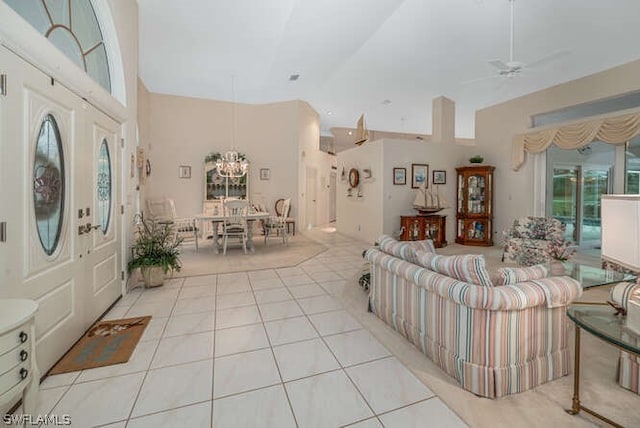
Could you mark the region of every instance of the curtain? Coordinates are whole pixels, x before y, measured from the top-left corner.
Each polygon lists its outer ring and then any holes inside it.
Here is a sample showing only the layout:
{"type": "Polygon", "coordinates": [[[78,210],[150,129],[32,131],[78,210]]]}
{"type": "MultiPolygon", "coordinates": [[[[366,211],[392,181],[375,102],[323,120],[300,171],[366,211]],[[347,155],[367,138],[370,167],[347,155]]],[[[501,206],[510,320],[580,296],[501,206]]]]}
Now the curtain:
{"type": "Polygon", "coordinates": [[[544,151],[552,144],[564,149],[573,149],[578,148],[596,140],[612,144],[625,143],[640,134],[640,110],[635,112],[621,115],[595,118],[588,120],[562,125],[558,127],[532,131],[514,136],[512,144],[512,169],[517,172],[524,163],[525,159],[525,152],[534,153],[539,153],[544,151]]]}

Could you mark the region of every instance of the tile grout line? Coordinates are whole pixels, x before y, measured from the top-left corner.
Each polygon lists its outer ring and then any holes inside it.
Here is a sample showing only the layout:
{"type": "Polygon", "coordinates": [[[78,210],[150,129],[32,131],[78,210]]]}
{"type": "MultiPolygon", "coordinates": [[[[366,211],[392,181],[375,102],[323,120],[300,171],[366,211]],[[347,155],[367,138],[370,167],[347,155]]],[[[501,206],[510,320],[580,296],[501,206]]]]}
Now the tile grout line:
{"type": "MultiPolygon", "coordinates": [[[[286,387],[285,386],[284,381],[280,367],[277,359],[267,330],[265,324],[262,314],[258,305],[257,305],[260,318],[262,321],[262,325],[265,336],[269,345],[272,357],[280,378],[280,384],[287,400],[288,405],[296,427],[297,428],[300,426],[297,418],[286,387]]],[[[274,270],[275,274],[282,283],[282,279],[278,273],[274,270]]],[[[250,281],[251,288],[255,298],[255,291],[250,281]]]]}
{"type": "MultiPolygon", "coordinates": [[[[364,395],[357,386],[353,380],[349,375],[342,364],[328,344],[324,338],[317,329],[315,325],[312,322],[310,318],[309,321],[318,334],[324,345],[328,350],[331,354],[339,366],[339,370],[341,370],[347,377],[367,406],[371,412],[373,416],[377,416],[373,408],[364,395]]],[[[349,425],[356,423],[357,422],[350,422],[349,425]]]]}
{"type": "Polygon", "coordinates": [[[213,428],[214,426],[214,404],[215,382],[215,378],[216,374],[215,369],[216,355],[215,357],[216,341],[217,337],[216,330],[218,319],[218,285],[219,275],[215,275],[215,281],[214,308],[213,307],[214,315],[213,335],[212,350],[212,371],[211,384],[210,401],[211,405],[210,414],[210,427],[213,428]]]}
{"type": "MultiPolygon", "coordinates": [[[[125,424],[125,428],[128,425],[136,405],[149,373],[151,365],[157,354],[159,346],[165,331],[168,325],[169,321],[168,319],[161,332],[160,337],[150,360],[147,369],[144,373],[144,375],[137,392],[132,405],[128,413],[125,424]]],[[[177,299],[177,295],[169,314],[169,318],[173,312],[178,298],[177,299]]],[[[184,286],[185,279],[183,279],[179,288],[178,295],[184,286]]]]}

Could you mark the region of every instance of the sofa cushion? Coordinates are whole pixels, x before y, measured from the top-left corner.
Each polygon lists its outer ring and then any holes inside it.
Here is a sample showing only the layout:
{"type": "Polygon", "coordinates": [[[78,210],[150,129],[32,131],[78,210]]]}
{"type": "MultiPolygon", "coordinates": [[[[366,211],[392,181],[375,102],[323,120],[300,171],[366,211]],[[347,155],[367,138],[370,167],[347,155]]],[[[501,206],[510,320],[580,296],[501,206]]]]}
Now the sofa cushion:
{"type": "Polygon", "coordinates": [[[504,285],[515,284],[527,281],[540,279],[548,276],[547,268],[541,264],[531,266],[529,267],[509,267],[499,268],[493,281],[494,285],[504,285]]]}
{"type": "Polygon", "coordinates": [[[454,279],[472,284],[489,287],[493,286],[490,276],[486,268],[484,256],[480,255],[459,255],[445,256],[427,252],[417,251],[417,264],[418,264],[437,273],[448,276],[454,279]]]}
{"type": "Polygon", "coordinates": [[[636,289],[640,289],[640,284],[631,282],[620,282],[611,288],[609,300],[610,300],[624,309],[627,310],[628,306],[628,302],[636,289]]]}
{"type": "Polygon", "coordinates": [[[422,251],[431,253],[435,253],[435,249],[432,240],[416,241],[398,241],[387,235],[381,235],[377,240],[380,250],[387,254],[389,254],[403,259],[412,263],[417,264],[417,260],[416,251],[422,251]]]}

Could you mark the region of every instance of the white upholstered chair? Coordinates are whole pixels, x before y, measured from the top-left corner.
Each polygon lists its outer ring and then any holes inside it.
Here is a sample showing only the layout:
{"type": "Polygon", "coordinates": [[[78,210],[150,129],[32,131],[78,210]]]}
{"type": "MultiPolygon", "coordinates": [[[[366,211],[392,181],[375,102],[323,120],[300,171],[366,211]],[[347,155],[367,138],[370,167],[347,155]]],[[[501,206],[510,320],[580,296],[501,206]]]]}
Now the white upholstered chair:
{"type": "Polygon", "coordinates": [[[173,229],[176,234],[176,237],[182,239],[183,242],[194,242],[196,250],[198,252],[198,232],[196,220],[193,218],[177,218],[174,199],[159,199],[157,200],[147,200],[148,213],[152,220],[159,222],[164,222],[172,225],[173,229]]]}

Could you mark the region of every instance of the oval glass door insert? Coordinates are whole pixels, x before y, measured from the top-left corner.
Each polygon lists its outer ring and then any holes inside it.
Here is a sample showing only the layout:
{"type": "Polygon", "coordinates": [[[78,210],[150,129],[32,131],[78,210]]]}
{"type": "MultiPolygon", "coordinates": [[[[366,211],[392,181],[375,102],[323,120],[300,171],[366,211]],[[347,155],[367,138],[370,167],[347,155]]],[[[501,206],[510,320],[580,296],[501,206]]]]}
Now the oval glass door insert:
{"type": "Polygon", "coordinates": [[[62,143],[57,123],[52,115],[48,114],[44,119],[41,125],[36,146],[33,173],[33,189],[34,211],[39,239],[43,249],[47,255],[53,255],[58,245],[62,230],[64,210],[65,188],[65,179],[62,143]]]}
{"type": "Polygon", "coordinates": [[[97,170],[97,187],[96,191],[97,197],[98,219],[103,234],[106,234],[108,230],[110,221],[112,194],[112,176],[110,155],[107,140],[103,139],[99,150],[97,170]]]}

